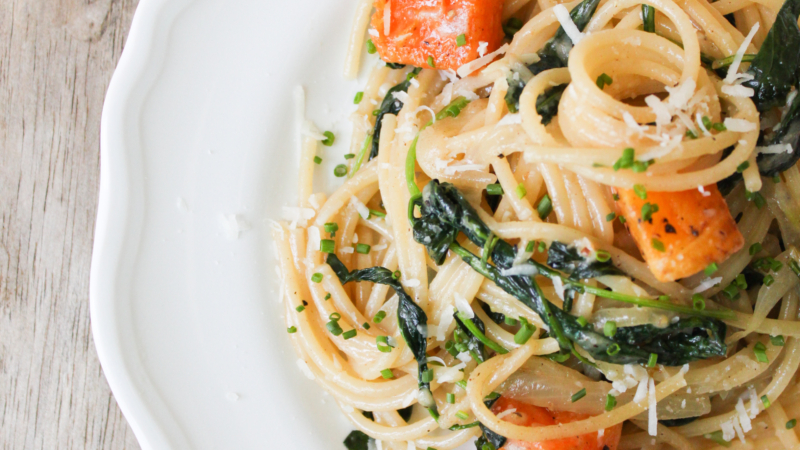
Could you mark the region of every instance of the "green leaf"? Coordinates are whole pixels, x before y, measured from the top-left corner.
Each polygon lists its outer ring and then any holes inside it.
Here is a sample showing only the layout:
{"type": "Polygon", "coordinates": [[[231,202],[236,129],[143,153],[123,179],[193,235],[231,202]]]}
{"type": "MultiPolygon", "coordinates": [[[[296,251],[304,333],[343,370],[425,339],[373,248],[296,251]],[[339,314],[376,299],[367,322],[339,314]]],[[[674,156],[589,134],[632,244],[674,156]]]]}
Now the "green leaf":
{"type": "Polygon", "coordinates": [[[553,268],[569,274],[571,279],[587,279],[607,275],[622,275],[621,271],[615,267],[610,259],[604,262],[599,261],[591,255],[585,257],[581,255],[575,246],[569,246],[560,242],[554,241],[549,250],[547,264],[553,268]]]}
{"type": "Polygon", "coordinates": [[[777,15],[775,22],[746,72],[754,76],[753,80],[744,81],[741,85],[755,89],[755,94],[752,99],[759,111],[765,111],[776,106],[783,106],[792,86],[796,85],[798,70],[800,66],[800,29],[797,24],[800,13],[800,0],[786,0],[777,15]]]}
{"type": "Polygon", "coordinates": [[[354,430],[347,436],[343,443],[347,450],[368,450],[370,446],[369,443],[374,440],[370,437],[364,433],[358,430],[354,430]]]}
{"type": "MultiPolygon", "coordinates": [[[[407,92],[410,86],[410,79],[407,79],[389,89],[383,99],[379,108],[372,136],[371,151],[368,160],[370,160],[378,155],[380,136],[382,125],[382,119],[387,114],[398,114],[404,103],[392,95],[397,92],[407,92]]],[[[421,71],[421,68],[415,68],[411,73],[415,75],[421,71]]]]}

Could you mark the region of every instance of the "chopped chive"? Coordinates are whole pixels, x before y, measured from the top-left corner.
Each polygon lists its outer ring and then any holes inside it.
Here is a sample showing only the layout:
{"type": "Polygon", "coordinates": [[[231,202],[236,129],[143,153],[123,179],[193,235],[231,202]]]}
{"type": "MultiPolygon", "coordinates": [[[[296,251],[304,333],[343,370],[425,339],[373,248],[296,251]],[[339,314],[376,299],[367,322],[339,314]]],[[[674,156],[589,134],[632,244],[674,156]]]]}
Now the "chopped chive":
{"type": "Polygon", "coordinates": [[[766,201],[762,195],[758,192],[751,192],[746,189],[745,196],[747,201],[753,201],[757,208],[758,209],[762,209],[766,205],[766,201]]]}
{"type": "Polygon", "coordinates": [[[732,445],[731,442],[724,440],[723,436],[722,431],[719,430],[714,432],[703,435],[705,438],[710,440],[724,447],[729,447],[732,445]]]}
{"type": "Polygon", "coordinates": [[[528,322],[528,321],[521,318],[520,319],[522,326],[517,332],[514,337],[514,342],[519,345],[524,345],[532,336],[536,329],[536,327],[528,322]]]}
{"type": "Polygon", "coordinates": [[[368,39],[366,43],[366,46],[368,54],[372,54],[376,53],[377,49],[372,40],[373,39],[368,39]]]}
{"type": "Polygon", "coordinates": [[[713,262],[707,266],[704,270],[704,273],[708,276],[712,275],[714,273],[718,270],[718,265],[714,262],[713,262]]]}
{"type": "Polygon", "coordinates": [[[305,306],[301,305],[300,305],[295,308],[297,312],[303,312],[305,310],[305,306]]]}
{"type": "Polygon", "coordinates": [[[650,159],[652,160],[644,161],[634,161],[633,165],[632,166],[632,171],[635,173],[642,173],[647,171],[648,167],[654,163],[654,160],[650,159]]]}
{"type": "Polygon", "coordinates": [[[508,316],[505,316],[504,319],[504,323],[507,325],[511,326],[515,326],[519,324],[519,322],[518,320],[508,316]]]}
{"type": "Polygon", "coordinates": [[[351,159],[355,158],[356,155],[352,153],[349,153],[344,155],[344,159],[348,160],[351,159]]]}
{"type": "Polygon", "coordinates": [[[486,189],[488,195],[503,195],[504,193],[502,186],[500,184],[494,183],[496,184],[491,184],[487,185],[486,189]]]}
{"type": "Polygon", "coordinates": [[[467,381],[465,380],[461,380],[457,382],[456,381],[456,386],[457,385],[463,389],[466,389],[467,385],[467,381]]]}
{"type": "Polygon", "coordinates": [[[334,169],[334,175],[337,177],[343,177],[347,174],[348,170],[347,166],[343,164],[338,164],[334,169]]]}
{"type": "Polygon", "coordinates": [[[341,319],[341,314],[337,312],[334,312],[329,315],[329,319],[335,321],[337,321],[341,319]]]}
{"type": "Polygon", "coordinates": [[[460,410],[458,411],[457,411],[455,415],[458,419],[462,420],[466,420],[469,416],[466,412],[460,410]]]}
{"type": "Polygon", "coordinates": [[[761,398],[761,400],[763,404],[765,409],[769,408],[771,405],[771,403],[767,395],[762,395],[761,398]]]}
{"type": "Polygon", "coordinates": [[[391,369],[385,369],[380,371],[381,374],[384,379],[388,379],[395,378],[391,369]]]}
{"type": "Polygon", "coordinates": [[[662,295],[657,298],[659,299],[657,300],[666,302],[670,301],[670,296],[668,295],[662,295]]]}
{"type": "Polygon", "coordinates": [[[757,342],[754,347],[754,352],[756,360],[762,363],[768,363],[769,360],[766,354],[766,348],[764,344],[760,342],[757,342]]]}
{"type": "Polygon", "coordinates": [[[366,244],[365,244],[360,243],[356,245],[355,250],[357,253],[364,254],[369,254],[370,252],[371,246],[366,244]]]}
{"type": "Polygon", "coordinates": [[[369,323],[368,322],[364,322],[362,325],[362,326],[365,330],[369,330],[371,327],[369,323]]]}
{"type": "Polygon", "coordinates": [[[328,239],[322,239],[320,242],[320,251],[324,253],[334,253],[335,251],[335,241],[328,239]]]}
{"type": "Polygon", "coordinates": [[[800,264],[796,263],[798,262],[790,258],[789,265],[789,266],[796,276],[800,277],[800,264]]]}
{"type": "Polygon", "coordinates": [[[785,424],[786,429],[792,429],[796,426],[797,422],[797,420],[796,419],[792,419],[788,421],[787,420],[786,426],[785,424]]]}
{"type": "Polygon", "coordinates": [[[774,175],[776,176],[772,177],[772,180],[774,184],[777,184],[781,182],[781,179],[780,175],[774,175]]]}
{"type": "Polygon", "coordinates": [[[435,68],[435,65],[434,60],[432,56],[428,56],[426,62],[431,68],[435,68]]]}
{"type": "Polygon", "coordinates": [[[588,321],[585,317],[581,316],[579,317],[578,317],[576,321],[581,327],[585,327],[588,323],[588,321]]]}
{"type": "Polygon", "coordinates": [[[372,321],[377,324],[381,322],[386,316],[386,312],[382,310],[381,310],[373,317],[372,321]]]}
{"type": "Polygon", "coordinates": [[[598,250],[595,255],[596,260],[600,262],[606,262],[610,260],[611,256],[609,252],[604,250],[598,250]]]}
{"type": "Polygon", "coordinates": [[[612,193],[612,197],[614,201],[619,201],[620,199],[619,194],[615,192],[616,193],[612,193]]]}
{"type": "Polygon", "coordinates": [[[597,78],[596,82],[597,86],[602,90],[603,89],[605,85],[611,85],[613,81],[611,77],[605,73],[603,73],[597,78]]]}
{"type": "Polygon", "coordinates": [[[738,286],[737,288],[735,284],[730,284],[721,291],[731,300],[736,300],[739,296],[739,291],[738,286]]]}
{"type": "Polygon", "coordinates": [[[618,215],[618,218],[621,224],[625,224],[627,220],[625,217],[620,215],[619,217],[618,215]]]}
{"type": "Polygon", "coordinates": [[[343,331],[339,324],[337,320],[332,320],[326,323],[326,327],[330,333],[334,335],[334,336],[338,336],[342,334],[344,332],[343,331]]]}
{"type": "Polygon", "coordinates": [[[327,293],[324,298],[325,301],[329,300],[331,298],[331,294],[329,293],[327,293]]]}
{"type": "MultiPolygon", "coordinates": [[[[538,252],[543,252],[546,250],[546,246],[545,242],[541,241],[543,242],[539,242],[537,249],[538,252]]],[[[797,275],[800,277],[800,274],[797,275]]]]}
{"type": "Polygon", "coordinates": [[[647,199],[647,194],[646,190],[643,185],[638,184],[633,185],[633,189],[636,195],[641,199],[647,199]]]}
{"type": "Polygon", "coordinates": [[[384,212],[372,209],[369,209],[369,212],[370,216],[374,216],[384,218],[386,217],[386,213],[384,212]]]}
{"type": "Polygon", "coordinates": [[[748,161],[743,161],[739,166],[738,165],[736,170],[739,174],[740,173],[744,172],[748,167],[749,169],[750,164],[748,161]]]}
{"type": "Polygon", "coordinates": [[[606,216],[606,220],[607,222],[611,222],[617,217],[616,214],[617,213],[612,212],[607,215],[606,216]]]}
{"type": "Polygon", "coordinates": [[[311,278],[311,282],[312,281],[316,283],[320,283],[322,281],[323,277],[324,276],[320,273],[314,273],[311,278]]]}
{"type": "Polygon", "coordinates": [[[615,397],[610,394],[607,394],[605,406],[605,411],[610,411],[615,407],[617,402],[615,397]]]}
{"type": "Polygon", "coordinates": [[[698,136],[697,135],[693,130],[687,129],[685,136],[691,139],[697,139],[698,136]]]}
{"type": "Polygon", "coordinates": [[[315,156],[314,159],[314,163],[319,165],[320,164],[323,162],[322,158],[318,156],[315,156]]]}
{"type": "Polygon", "coordinates": [[[545,194],[540,201],[537,206],[537,211],[539,216],[543,221],[552,211],[552,202],[548,194],[545,194]]]}
{"type": "Polygon", "coordinates": [[[339,228],[337,223],[331,222],[329,223],[325,223],[324,226],[324,231],[327,233],[335,233],[339,228]]]}
{"type": "Polygon", "coordinates": [[[434,372],[432,369],[428,369],[421,374],[421,382],[425,383],[429,383],[433,380],[434,376],[434,372]]]}
{"type": "Polygon", "coordinates": [[[326,137],[326,139],[321,141],[322,144],[326,146],[332,146],[335,141],[335,135],[330,131],[326,131],[322,134],[326,137]]]}
{"type": "Polygon", "coordinates": [[[452,404],[456,403],[455,402],[455,395],[452,393],[447,393],[446,395],[446,399],[447,403],[452,404]]]}
{"type": "MultiPolygon", "coordinates": [[[[372,115],[374,116],[378,116],[380,113],[380,109],[376,109],[372,111],[372,115]]],[[[367,137],[369,138],[372,136],[370,135],[367,137]]]]}
{"type": "Polygon", "coordinates": [[[664,252],[665,251],[665,247],[663,243],[659,240],[655,238],[652,238],[651,243],[652,247],[656,250],[660,252],[664,252]]]}
{"type": "Polygon", "coordinates": [[[376,339],[376,345],[379,351],[385,353],[390,353],[393,347],[388,341],[388,337],[386,336],[377,336],[376,339]]]}
{"type": "Polygon", "coordinates": [[[724,125],[725,124],[720,122],[716,122],[712,124],[712,129],[716,130],[717,131],[726,131],[727,129],[728,128],[724,125]]]}
{"type": "Polygon", "coordinates": [[[656,366],[658,358],[658,355],[655,353],[651,353],[648,360],[647,367],[652,368],[656,366]]]}
{"type": "Polygon", "coordinates": [[[771,286],[774,282],[774,277],[771,275],[766,275],[763,280],[763,284],[766,286],[771,286]]]}
{"type": "Polygon", "coordinates": [[[604,325],[603,329],[604,335],[610,338],[614,336],[616,334],[617,330],[617,325],[615,321],[607,321],[604,325]]]}
{"type": "Polygon", "coordinates": [[[771,258],[770,263],[772,271],[777,272],[783,267],[783,264],[779,261],[772,259],[771,258]]]}
{"type": "Polygon", "coordinates": [[[399,279],[401,276],[401,272],[398,270],[397,270],[393,272],[392,277],[394,279],[399,279]]]}
{"type": "Polygon", "coordinates": [[[783,336],[784,335],[778,335],[776,336],[770,336],[770,340],[772,344],[772,345],[779,346],[784,346],[785,344],[785,340],[783,336]]]}
{"type": "Polygon", "coordinates": [[[518,198],[521,199],[527,194],[527,192],[525,188],[523,183],[519,183],[515,188],[515,192],[518,198]]]}
{"type": "Polygon", "coordinates": [[[345,332],[342,335],[342,337],[346,340],[351,339],[357,335],[357,331],[356,329],[352,329],[345,332]]]}
{"type": "Polygon", "coordinates": [[[702,295],[698,293],[699,294],[694,294],[692,297],[692,301],[693,309],[699,311],[701,311],[705,309],[705,300],[702,295]]]}
{"type": "Polygon", "coordinates": [[[657,204],[652,204],[648,202],[642,206],[641,212],[642,220],[648,222],[652,220],[652,215],[660,210],[657,204]]]}
{"type": "Polygon", "coordinates": [[[707,129],[711,129],[712,127],[712,123],[711,119],[707,116],[703,116],[702,118],[702,122],[703,126],[707,129]]]}
{"type": "Polygon", "coordinates": [[[364,92],[360,91],[358,92],[357,92],[354,98],[354,104],[358,104],[362,101],[364,92]]]}
{"type": "Polygon", "coordinates": [[[466,38],[465,34],[461,33],[463,34],[458,35],[456,39],[457,46],[460,47],[466,45],[466,38]]]}
{"type": "Polygon", "coordinates": [[[761,251],[762,247],[763,246],[759,243],[753,243],[749,248],[749,254],[752,256],[761,251]]]}
{"type": "Polygon", "coordinates": [[[585,388],[584,388],[579,391],[571,396],[571,402],[574,403],[581,399],[585,397],[587,393],[585,388]]]}
{"type": "Polygon", "coordinates": [[[606,351],[608,355],[612,356],[615,355],[621,351],[620,347],[617,343],[613,343],[608,347],[606,351]]]}
{"type": "Polygon", "coordinates": [[[534,252],[536,244],[536,242],[534,241],[529,241],[526,245],[525,251],[529,253],[530,253],[534,252]]]}
{"type": "Polygon", "coordinates": [[[290,334],[296,333],[297,332],[297,328],[294,326],[292,326],[287,328],[287,332],[290,334]]]}
{"type": "Polygon", "coordinates": [[[455,347],[455,343],[453,341],[449,340],[445,343],[445,350],[453,356],[457,356],[459,352],[458,351],[455,347]]]}
{"type": "Polygon", "coordinates": [[[634,160],[635,150],[629,147],[623,150],[622,155],[614,164],[612,168],[616,171],[622,169],[631,168],[633,164],[634,160]]]}
{"type": "Polygon", "coordinates": [[[748,287],[744,274],[741,274],[737,275],[733,282],[738,288],[742,290],[746,290],[748,287]]]}

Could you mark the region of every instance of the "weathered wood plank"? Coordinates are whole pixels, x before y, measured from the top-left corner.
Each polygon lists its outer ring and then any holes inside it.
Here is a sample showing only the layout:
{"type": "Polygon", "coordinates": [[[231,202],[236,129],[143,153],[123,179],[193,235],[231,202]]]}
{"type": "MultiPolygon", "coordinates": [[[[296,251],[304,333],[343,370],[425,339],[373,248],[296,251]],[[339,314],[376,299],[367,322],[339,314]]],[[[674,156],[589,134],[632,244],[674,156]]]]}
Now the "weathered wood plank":
{"type": "Polygon", "coordinates": [[[89,322],[88,285],[99,176],[99,125],[103,99],[111,75],[122,50],[137,0],[4,0],[0,2],[0,190],[0,449],[139,448],[131,431],[113,399],[97,360],[89,322]]]}

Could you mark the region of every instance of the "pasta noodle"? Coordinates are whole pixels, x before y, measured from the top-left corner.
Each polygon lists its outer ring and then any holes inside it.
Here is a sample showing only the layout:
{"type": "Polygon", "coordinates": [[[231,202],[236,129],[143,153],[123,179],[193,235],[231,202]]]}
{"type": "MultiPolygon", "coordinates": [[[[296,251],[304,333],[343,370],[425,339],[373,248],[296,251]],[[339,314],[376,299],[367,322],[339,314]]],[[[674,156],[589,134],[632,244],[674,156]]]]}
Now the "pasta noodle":
{"type": "MultiPolygon", "coordinates": [[[[438,6],[420,15],[413,0],[358,0],[343,73],[353,79],[363,65],[373,65],[356,100],[349,154],[333,173],[343,181],[332,193],[314,193],[319,143],[334,140],[305,118],[305,93],[299,86],[294,93],[300,166],[297,179],[298,202],[273,229],[287,329],[302,372],[330,393],[355,429],[344,443],[348,449],[453,449],[475,440],[479,450],[519,449],[584,450],[748,448],[800,449],[796,421],[800,416],[800,251],[800,171],[795,154],[800,125],[796,74],[782,88],[775,79],[784,76],[759,55],[772,50],[780,58],[800,48],[800,0],[573,0],[476,0],[472,6],[438,6]],[[455,15],[503,31],[505,38],[429,34],[430,20],[451,20],[455,15]],[[432,44],[451,50],[409,53],[412,46],[432,44]],[[363,45],[387,62],[363,63],[363,45]],[[661,270],[663,259],[677,272],[661,270]]],[[[800,53],[784,65],[797,66],[800,53]]]]}

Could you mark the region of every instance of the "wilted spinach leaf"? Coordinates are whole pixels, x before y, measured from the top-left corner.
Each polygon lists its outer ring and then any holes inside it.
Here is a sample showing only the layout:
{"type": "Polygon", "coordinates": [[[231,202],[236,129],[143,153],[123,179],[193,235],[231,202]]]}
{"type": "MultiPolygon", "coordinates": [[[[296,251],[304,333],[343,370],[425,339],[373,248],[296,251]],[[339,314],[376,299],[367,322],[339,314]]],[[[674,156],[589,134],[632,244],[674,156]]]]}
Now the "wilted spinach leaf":
{"type": "Polygon", "coordinates": [[[622,272],[614,266],[610,259],[604,262],[599,261],[594,258],[588,258],[581,256],[578,250],[574,245],[570,246],[561,242],[555,241],[551,245],[548,254],[547,264],[553,268],[569,274],[571,279],[587,279],[607,275],[622,275],[622,272]]]}

